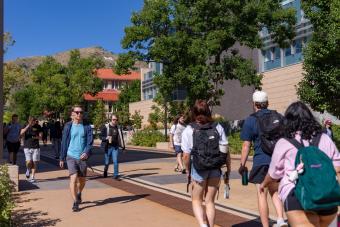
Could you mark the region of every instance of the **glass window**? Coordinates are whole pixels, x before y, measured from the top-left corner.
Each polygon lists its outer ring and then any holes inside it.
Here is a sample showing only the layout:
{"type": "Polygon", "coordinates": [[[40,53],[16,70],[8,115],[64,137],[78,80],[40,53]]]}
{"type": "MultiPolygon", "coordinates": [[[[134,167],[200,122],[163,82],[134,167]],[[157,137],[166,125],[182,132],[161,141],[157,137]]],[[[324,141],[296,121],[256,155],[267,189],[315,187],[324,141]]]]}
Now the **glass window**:
{"type": "Polygon", "coordinates": [[[289,47],[285,49],[285,56],[290,56],[292,54],[291,49],[291,47],[289,47]]]}
{"type": "Polygon", "coordinates": [[[275,53],[274,51],[275,55],[275,60],[278,59],[282,58],[281,57],[281,52],[279,47],[275,47],[275,53]]]}
{"type": "Polygon", "coordinates": [[[271,51],[269,50],[265,50],[267,51],[263,51],[264,62],[267,62],[271,60],[271,51]]]}
{"type": "Polygon", "coordinates": [[[302,40],[300,39],[298,40],[296,40],[295,43],[294,47],[295,51],[296,54],[301,53],[302,53],[302,40]]]}

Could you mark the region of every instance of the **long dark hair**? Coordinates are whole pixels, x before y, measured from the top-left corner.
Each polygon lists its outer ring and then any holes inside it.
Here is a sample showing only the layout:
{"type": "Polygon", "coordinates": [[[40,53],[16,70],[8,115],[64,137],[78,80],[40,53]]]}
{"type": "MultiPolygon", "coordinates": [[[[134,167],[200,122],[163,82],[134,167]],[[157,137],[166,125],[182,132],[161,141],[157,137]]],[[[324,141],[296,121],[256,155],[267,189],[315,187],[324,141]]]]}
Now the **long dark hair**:
{"type": "Polygon", "coordinates": [[[294,138],[296,132],[299,131],[301,132],[301,138],[307,140],[309,140],[315,135],[322,132],[322,128],[321,126],[316,120],[312,114],[310,110],[305,104],[300,101],[299,101],[292,103],[287,109],[285,113],[285,136],[289,138],[294,138]]]}
{"type": "Polygon", "coordinates": [[[212,118],[210,109],[206,101],[204,100],[196,100],[195,104],[192,109],[191,112],[191,118],[192,122],[194,122],[196,121],[201,124],[205,124],[213,121],[212,118]]]}

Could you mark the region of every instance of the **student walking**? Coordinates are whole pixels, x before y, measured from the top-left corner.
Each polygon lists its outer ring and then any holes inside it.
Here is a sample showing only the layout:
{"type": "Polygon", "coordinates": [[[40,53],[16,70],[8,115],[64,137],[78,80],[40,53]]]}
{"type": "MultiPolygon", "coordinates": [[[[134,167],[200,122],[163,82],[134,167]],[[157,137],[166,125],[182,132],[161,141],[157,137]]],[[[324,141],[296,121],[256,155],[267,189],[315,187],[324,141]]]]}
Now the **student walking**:
{"type": "Polygon", "coordinates": [[[56,121],[51,123],[50,132],[50,139],[52,143],[55,155],[55,159],[59,159],[61,147],[62,131],[62,127],[60,121],[56,121]]]}
{"type": "Polygon", "coordinates": [[[20,135],[21,127],[22,127],[18,122],[18,115],[13,113],[11,122],[4,128],[4,135],[6,135],[6,143],[7,149],[9,153],[9,163],[15,165],[17,160],[17,154],[19,150],[20,146],[20,135]]]}
{"type": "Polygon", "coordinates": [[[332,121],[330,119],[326,119],[324,122],[324,128],[323,132],[326,134],[334,141],[334,136],[332,128],[332,121]]]}
{"type": "Polygon", "coordinates": [[[271,152],[274,150],[273,141],[280,139],[282,128],[282,116],[276,112],[268,109],[268,98],[266,93],[262,91],[255,91],[253,95],[253,102],[255,110],[255,113],[249,116],[244,123],[241,132],[241,140],[243,140],[240,168],[238,172],[242,175],[244,171],[247,171],[246,164],[252,142],[254,145],[254,149],[253,166],[250,172],[249,181],[255,185],[257,189],[258,205],[261,222],[264,227],[269,227],[269,211],[267,197],[268,191],[270,193],[277,215],[277,226],[287,226],[287,224],[283,218],[283,208],[282,203],[278,196],[277,187],[278,185],[273,184],[269,189],[264,191],[260,191],[260,185],[263,181],[267,173],[271,159],[271,152]],[[270,131],[270,137],[274,137],[272,141],[264,140],[269,137],[263,136],[266,131],[270,131]]]}
{"type": "Polygon", "coordinates": [[[270,183],[280,181],[279,190],[281,199],[284,203],[284,208],[286,212],[290,226],[294,227],[307,226],[313,226],[328,227],[336,216],[338,208],[337,207],[340,203],[340,154],[330,137],[323,133],[321,125],[315,120],[311,112],[306,105],[301,102],[295,102],[288,107],[285,113],[286,122],[285,125],[285,138],[280,139],[277,143],[274,150],[268,173],[265,179],[260,186],[260,190],[264,190],[270,183]],[[302,188],[308,188],[305,192],[301,191],[302,188]],[[336,174],[338,181],[336,180],[336,174]]]}
{"type": "Polygon", "coordinates": [[[125,144],[124,140],[121,126],[118,123],[118,118],[116,115],[112,115],[111,120],[110,122],[103,127],[102,128],[100,138],[101,136],[102,144],[103,146],[105,151],[104,162],[105,163],[103,177],[106,178],[110,162],[111,156],[113,162],[114,170],[113,179],[118,179],[119,177],[119,167],[118,158],[119,150],[125,150],[125,144]]]}
{"type": "Polygon", "coordinates": [[[47,141],[49,130],[49,128],[47,122],[44,122],[42,128],[42,133],[43,131],[42,138],[42,139],[44,146],[47,146],[47,141]]]}
{"type": "Polygon", "coordinates": [[[40,158],[40,150],[39,139],[41,138],[42,134],[42,130],[40,125],[36,123],[36,118],[30,117],[29,118],[27,124],[21,131],[20,135],[24,136],[24,151],[27,169],[25,174],[28,181],[34,184],[35,180],[35,176],[40,158]]]}
{"type": "Polygon", "coordinates": [[[176,117],[170,130],[170,146],[174,149],[177,159],[176,158],[177,164],[174,171],[178,172],[182,172],[184,175],[186,172],[186,171],[183,165],[183,159],[182,161],[183,153],[183,152],[181,148],[181,144],[182,134],[184,130],[186,127],[184,117],[183,115],[180,115],[176,117]]]}
{"type": "Polygon", "coordinates": [[[62,139],[62,143],[60,157],[60,167],[64,168],[65,161],[67,162],[67,166],[69,171],[70,179],[70,187],[71,195],[73,199],[73,205],[72,210],[75,212],[79,211],[79,205],[82,201],[82,192],[85,186],[86,180],[87,169],[87,165],[86,161],[89,157],[91,152],[93,141],[93,137],[91,125],[83,121],[83,110],[81,106],[75,105],[72,109],[72,121],[66,123],[63,132],[62,139]]]}
{"type": "Polygon", "coordinates": [[[210,109],[205,100],[197,100],[191,112],[193,122],[186,127],[182,134],[181,146],[184,153],[183,159],[186,167],[189,171],[187,173],[189,179],[192,178],[192,201],[193,211],[200,227],[214,226],[215,218],[215,197],[220,184],[220,179],[222,174],[221,169],[222,165],[226,164],[227,158],[226,154],[228,149],[227,145],[228,143],[223,127],[220,124],[213,122],[210,109]],[[205,202],[205,210],[203,206],[203,198],[205,202]]]}

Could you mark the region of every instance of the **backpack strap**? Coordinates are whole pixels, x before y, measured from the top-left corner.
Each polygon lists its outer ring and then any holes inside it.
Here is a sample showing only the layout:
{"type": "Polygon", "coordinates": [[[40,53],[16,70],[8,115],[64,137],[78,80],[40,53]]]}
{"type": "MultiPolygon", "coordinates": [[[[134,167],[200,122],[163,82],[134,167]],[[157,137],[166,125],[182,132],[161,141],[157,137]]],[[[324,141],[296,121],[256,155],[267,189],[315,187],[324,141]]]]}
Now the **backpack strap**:
{"type": "Polygon", "coordinates": [[[318,134],[312,138],[312,140],[310,144],[313,146],[318,147],[322,136],[322,134],[323,134],[325,133],[320,133],[318,134]]]}
{"type": "Polygon", "coordinates": [[[301,140],[301,143],[296,140],[295,138],[285,138],[286,140],[299,150],[300,148],[304,147],[304,145],[301,140]]]}

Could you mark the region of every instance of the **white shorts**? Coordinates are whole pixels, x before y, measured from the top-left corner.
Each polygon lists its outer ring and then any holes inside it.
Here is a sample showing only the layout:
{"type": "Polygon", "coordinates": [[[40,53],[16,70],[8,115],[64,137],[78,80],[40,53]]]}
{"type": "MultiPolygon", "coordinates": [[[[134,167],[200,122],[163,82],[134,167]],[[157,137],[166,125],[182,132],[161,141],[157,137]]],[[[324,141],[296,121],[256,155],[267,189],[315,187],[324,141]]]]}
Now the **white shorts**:
{"type": "Polygon", "coordinates": [[[24,148],[24,152],[26,161],[31,161],[31,160],[35,162],[40,161],[40,148],[24,148]]]}

